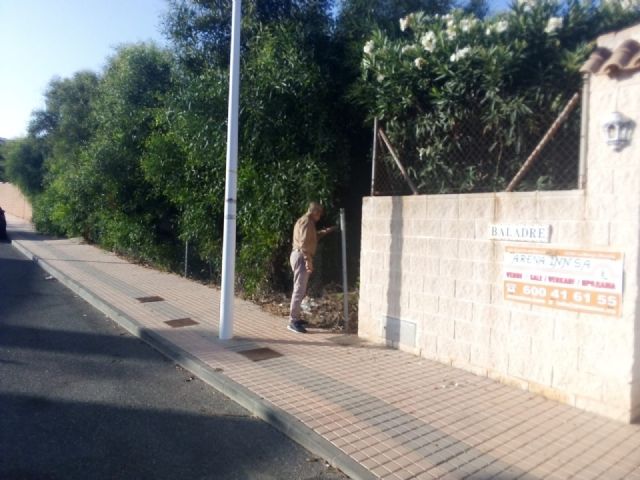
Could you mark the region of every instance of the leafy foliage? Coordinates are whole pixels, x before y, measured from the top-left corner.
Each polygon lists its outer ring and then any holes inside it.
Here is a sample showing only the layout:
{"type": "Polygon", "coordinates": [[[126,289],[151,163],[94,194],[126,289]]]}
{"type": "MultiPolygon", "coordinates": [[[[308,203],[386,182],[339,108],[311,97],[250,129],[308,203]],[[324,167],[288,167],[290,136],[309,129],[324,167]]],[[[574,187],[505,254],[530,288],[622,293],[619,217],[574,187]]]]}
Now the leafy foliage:
{"type": "MultiPolygon", "coordinates": [[[[411,173],[423,192],[471,191],[501,189],[522,163],[571,96],[581,88],[579,68],[593,46],[587,42],[600,33],[632,23],[640,18],[640,10],[624,10],[618,3],[605,3],[540,1],[514,4],[510,12],[483,21],[461,10],[445,15],[429,15],[418,11],[399,20],[403,36],[394,38],[379,30],[365,45],[362,63],[363,88],[358,94],[371,113],[384,121],[394,144],[413,167],[411,173]]],[[[558,153],[557,161],[563,160],[558,153]]]]}
{"type": "MultiPolygon", "coordinates": [[[[292,225],[310,200],[346,207],[353,222],[351,246],[358,251],[358,216],[362,195],[368,191],[369,118],[375,114],[384,118],[395,141],[421,161],[412,173],[432,190],[446,191],[461,181],[472,191],[495,165],[470,162],[454,166],[443,160],[451,148],[463,148],[465,139],[456,134],[461,123],[479,122],[500,133],[493,149],[510,152],[535,108],[557,109],[578,79],[575,71],[588,49],[586,42],[600,29],[620,27],[638,17],[625,18],[620,7],[598,7],[581,4],[520,6],[505,17],[475,21],[486,13],[485,0],[470,0],[451,15],[451,0],[343,0],[334,19],[332,0],[247,0],[243,2],[238,227],[238,281],[247,292],[284,287],[289,275],[287,261],[292,225]],[[562,15],[562,28],[543,32],[553,15],[562,15]],[[423,38],[432,31],[433,46],[423,38]],[[455,29],[456,41],[446,38],[455,29]]],[[[33,198],[35,223],[40,230],[55,234],[80,236],[114,250],[170,268],[178,268],[184,242],[191,247],[192,268],[216,279],[220,271],[224,199],[230,17],[230,0],[170,0],[164,28],[172,45],[167,51],[149,43],[118,47],[101,73],[80,72],[68,79],[53,79],[45,94],[45,109],[34,112],[27,137],[3,147],[7,175],[33,198]]],[[[357,271],[357,255],[353,255],[352,271],[357,271]]]]}
{"type": "MultiPolygon", "coordinates": [[[[336,149],[336,133],[324,106],[329,100],[326,80],[314,60],[313,51],[306,49],[308,29],[293,21],[262,25],[246,42],[242,66],[241,98],[242,102],[238,182],[239,195],[238,228],[238,279],[246,290],[252,291],[283,281],[289,240],[292,223],[312,198],[330,202],[342,160],[336,149]]],[[[162,195],[166,196],[180,213],[179,219],[181,238],[190,240],[202,258],[213,264],[214,271],[220,271],[219,256],[223,217],[227,84],[226,67],[212,65],[192,69],[189,62],[176,72],[176,88],[169,97],[167,111],[159,111],[156,132],[150,140],[143,164],[146,177],[162,195]]]]}
{"type": "Polygon", "coordinates": [[[5,166],[5,148],[4,146],[6,142],[3,138],[0,141],[0,182],[2,182],[6,181],[5,166]]]}
{"type": "Polygon", "coordinates": [[[42,191],[43,171],[42,167],[44,159],[42,151],[42,145],[39,139],[27,137],[27,138],[8,141],[3,147],[3,154],[6,158],[5,163],[6,176],[14,183],[30,198],[34,198],[42,191]]]}

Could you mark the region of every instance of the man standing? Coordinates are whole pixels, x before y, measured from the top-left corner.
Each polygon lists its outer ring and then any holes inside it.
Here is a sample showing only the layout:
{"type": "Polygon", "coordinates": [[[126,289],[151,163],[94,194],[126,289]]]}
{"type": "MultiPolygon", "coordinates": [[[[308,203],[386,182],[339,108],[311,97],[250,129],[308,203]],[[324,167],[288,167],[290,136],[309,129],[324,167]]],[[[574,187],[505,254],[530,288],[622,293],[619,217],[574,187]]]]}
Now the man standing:
{"type": "Polygon", "coordinates": [[[301,303],[306,294],[309,277],[313,270],[313,258],[316,252],[318,240],[328,234],[336,230],[335,226],[320,231],[316,231],[316,224],[322,217],[324,213],[323,207],[319,203],[313,202],[309,206],[307,213],[298,219],[294,227],[292,251],[290,261],[294,276],[294,283],[290,309],[290,321],[287,329],[299,333],[306,333],[305,322],[301,320],[301,303]]]}

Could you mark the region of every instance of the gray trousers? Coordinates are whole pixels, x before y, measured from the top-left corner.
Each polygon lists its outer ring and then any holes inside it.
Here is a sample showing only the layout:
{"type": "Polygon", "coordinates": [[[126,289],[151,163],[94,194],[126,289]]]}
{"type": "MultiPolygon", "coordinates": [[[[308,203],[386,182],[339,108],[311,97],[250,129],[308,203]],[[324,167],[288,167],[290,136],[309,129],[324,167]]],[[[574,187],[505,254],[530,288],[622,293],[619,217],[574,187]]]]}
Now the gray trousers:
{"type": "Polygon", "coordinates": [[[307,286],[310,274],[306,269],[304,255],[298,251],[292,251],[290,258],[290,262],[294,277],[293,293],[292,294],[290,308],[290,321],[296,321],[301,319],[301,303],[306,294],[307,286]]]}

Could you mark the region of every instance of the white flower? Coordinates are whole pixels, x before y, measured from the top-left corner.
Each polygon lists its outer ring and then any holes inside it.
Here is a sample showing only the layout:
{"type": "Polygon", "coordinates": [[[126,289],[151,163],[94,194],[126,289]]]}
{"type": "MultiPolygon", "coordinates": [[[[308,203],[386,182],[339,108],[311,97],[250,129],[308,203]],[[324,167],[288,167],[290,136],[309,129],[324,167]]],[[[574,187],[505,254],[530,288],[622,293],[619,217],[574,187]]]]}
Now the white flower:
{"type": "Polygon", "coordinates": [[[376,78],[378,82],[380,82],[384,81],[385,77],[384,75],[380,74],[378,74],[376,78]]]}
{"type": "Polygon", "coordinates": [[[509,25],[507,20],[501,20],[496,23],[495,27],[495,31],[500,34],[500,33],[504,33],[508,28],[509,25]]]}
{"type": "Polygon", "coordinates": [[[455,51],[450,57],[450,61],[452,62],[456,62],[461,59],[468,55],[470,51],[470,47],[465,47],[461,49],[456,49],[456,53],[455,51]]]}
{"type": "Polygon", "coordinates": [[[535,6],[537,2],[537,0],[518,0],[518,5],[524,7],[525,10],[529,10],[535,6]]]}
{"type": "Polygon", "coordinates": [[[624,9],[628,9],[638,7],[638,0],[603,0],[601,3],[610,7],[618,7],[624,9]]]}
{"type": "Polygon", "coordinates": [[[425,50],[430,51],[428,52],[433,52],[436,46],[436,36],[434,32],[430,31],[429,31],[422,35],[422,36],[420,41],[425,50]]]}
{"type": "Polygon", "coordinates": [[[460,29],[464,32],[469,32],[476,22],[476,20],[471,18],[465,18],[467,19],[462,19],[460,23],[460,29]]]}
{"type": "Polygon", "coordinates": [[[447,37],[449,40],[453,40],[456,38],[457,34],[457,32],[453,29],[447,29],[446,32],[447,37]]]}
{"type": "Polygon", "coordinates": [[[558,17],[551,17],[548,21],[545,31],[546,33],[550,34],[554,32],[562,27],[563,22],[562,18],[558,17]]]}
{"type": "Polygon", "coordinates": [[[486,35],[488,36],[494,33],[494,32],[498,34],[505,33],[503,32],[507,31],[509,25],[507,20],[501,20],[492,25],[488,26],[485,32],[486,35]]]}
{"type": "Polygon", "coordinates": [[[372,40],[370,40],[365,43],[363,50],[365,54],[370,55],[373,53],[374,49],[374,41],[372,40]]]}
{"type": "Polygon", "coordinates": [[[421,57],[419,57],[414,60],[414,65],[418,70],[422,70],[422,69],[426,64],[427,63],[425,59],[421,57]]]}
{"type": "Polygon", "coordinates": [[[405,17],[400,19],[400,28],[403,32],[408,28],[410,27],[410,16],[408,15],[405,17]]]}
{"type": "Polygon", "coordinates": [[[638,8],[639,4],[638,0],[618,0],[618,5],[623,9],[628,10],[634,8],[638,8]]]}

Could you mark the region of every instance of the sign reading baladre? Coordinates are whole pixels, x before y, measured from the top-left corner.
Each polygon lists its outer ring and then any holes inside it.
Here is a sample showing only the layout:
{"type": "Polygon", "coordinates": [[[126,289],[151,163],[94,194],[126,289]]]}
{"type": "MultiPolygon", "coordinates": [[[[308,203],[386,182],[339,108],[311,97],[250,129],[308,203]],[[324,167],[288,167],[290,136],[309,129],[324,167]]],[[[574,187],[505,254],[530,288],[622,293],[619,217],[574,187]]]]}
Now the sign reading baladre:
{"type": "Polygon", "coordinates": [[[529,224],[491,224],[489,227],[489,239],[504,241],[516,241],[540,243],[549,243],[550,239],[551,231],[550,225],[529,224]]]}
{"type": "Polygon", "coordinates": [[[504,261],[504,299],[575,311],[617,316],[621,315],[623,271],[623,254],[616,252],[600,252],[577,250],[562,250],[558,249],[506,247],[504,261]]]}

